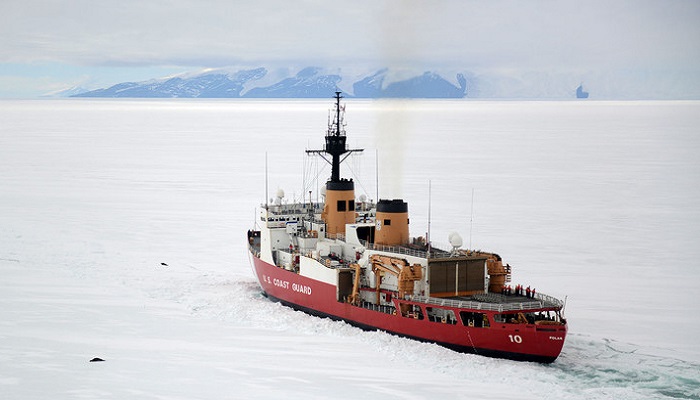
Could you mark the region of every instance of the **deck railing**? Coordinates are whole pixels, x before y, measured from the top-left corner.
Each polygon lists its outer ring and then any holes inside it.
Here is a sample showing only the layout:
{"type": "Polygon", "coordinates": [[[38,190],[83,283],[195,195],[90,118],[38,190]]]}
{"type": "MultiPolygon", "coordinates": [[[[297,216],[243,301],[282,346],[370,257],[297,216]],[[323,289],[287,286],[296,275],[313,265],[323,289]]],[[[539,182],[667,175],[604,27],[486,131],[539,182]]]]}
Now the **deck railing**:
{"type": "Polygon", "coordinates": [[[534,299],[520,302],[495,303],[474,301],[436,298],[416,295],[407,297],[408,300],[420,303],[456,308],[466,308],[470,309],[494,311],[500,312],[524,310],[531,310],[543,308],[559,308],[563,306],[562,302],[556,298],[538,293],[534,299]]]}
{"type": "MultiPolygon", "coordinates": [[[[361,241],[366,248],[372,250],[412,256],[420,258],[428,258],[428,251],[419,250],[405,246],[394,246],[380,245],[363,241],[361,241]]],[[[436,247],[432,247],[430,253],[431,258],[443,258],[450,257],[451,253],[436,247]]]]}

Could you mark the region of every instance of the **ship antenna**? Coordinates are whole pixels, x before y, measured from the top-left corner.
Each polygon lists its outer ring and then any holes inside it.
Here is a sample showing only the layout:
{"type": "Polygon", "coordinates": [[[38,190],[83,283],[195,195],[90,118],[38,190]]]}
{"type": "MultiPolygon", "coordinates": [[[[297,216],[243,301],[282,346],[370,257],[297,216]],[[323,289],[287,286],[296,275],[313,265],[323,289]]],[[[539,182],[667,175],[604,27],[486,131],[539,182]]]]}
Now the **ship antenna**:
{"type": "Polygon", "coordinates": [[[425,258],[430,258],[431,246],[430,238],[431,222],[431,203],[432,183],[430,179],[429,182],[429,189],[428,210],[428,227],[426,235],[427,249],[427,257],[425,258]]]}
{"type": "Polygon", "coordinates": [[[351,154],[355,152],[361,152],[363,149],[348,149],[346,145],[346,137],[341,127],[343,123],[341,113],[344,109],[340,102],[342,98],[340,91],[335,91],[335,120],[330,123],[325,138],[325,145],[323,150],[306,150],[307,154],[318,154],[327,162],[331,165],[331,175],[330,182],[340,182],[340,164],[351,154]],[[327,158],[322,154],[326,153],[331,157],[327,158]]]}
{"type": "Polygon", "coordinates": [[[469,248],[471,251],[472,247],[472,240],[473,220],[474,200],[474,188],[472,188],[471,210],[470,215],[470,224],[469,243],[469,248]]]}
{"type": "Polygon", "coordinates": [[[265,152],[265,209],[268,210],[268,160],[268,154],[269,153],[265,152]]]}
{"type": "Polygon", "coordinates": [[[379,199],[379,180],[378,161],[378,149],[375,149],[375,177],[376,183],[375,181],[376,189],[376,200],[378,203],[379,199]]]}
{"type": "Polygon", "coordinates": [[[336,116],[335,120],[336,124],[336,129],[335,136],[340,136],[341,132],[341,108],[340,101],[342,97],[341,92],[337,91],[336,94],[336,108],[335,106],[336,116]]]}

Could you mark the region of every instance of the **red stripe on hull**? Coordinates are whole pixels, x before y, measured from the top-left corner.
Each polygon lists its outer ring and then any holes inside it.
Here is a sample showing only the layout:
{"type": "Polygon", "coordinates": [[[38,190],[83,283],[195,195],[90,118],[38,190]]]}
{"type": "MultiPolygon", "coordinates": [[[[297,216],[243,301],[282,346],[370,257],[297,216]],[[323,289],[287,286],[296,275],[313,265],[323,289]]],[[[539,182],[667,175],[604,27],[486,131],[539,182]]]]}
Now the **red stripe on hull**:
{"type": "MultiPolygon", "coordinates": [[[[366,309],[337,301],[336,286],[305,277],[269,264],[251,254],[256,275],[263,290],[268,296],[290,306],[312,314],[346,321],[361,328],[381,330],[422,341],[433,342],[458,351],[525,361],[552,362],[557,358],[562,349],[567,329],[566,325],[548,326],[540,326],[529,324],[495,324],[491,315],[491,326],[486,328],[468,327],[458,321],[456,325],[435,322],[424,319],[420,320],[366,309]]],[[[479,310],[472,310],[443,307],[454,311],[457,316],[460,310],[484,312],[479,310]]]]}

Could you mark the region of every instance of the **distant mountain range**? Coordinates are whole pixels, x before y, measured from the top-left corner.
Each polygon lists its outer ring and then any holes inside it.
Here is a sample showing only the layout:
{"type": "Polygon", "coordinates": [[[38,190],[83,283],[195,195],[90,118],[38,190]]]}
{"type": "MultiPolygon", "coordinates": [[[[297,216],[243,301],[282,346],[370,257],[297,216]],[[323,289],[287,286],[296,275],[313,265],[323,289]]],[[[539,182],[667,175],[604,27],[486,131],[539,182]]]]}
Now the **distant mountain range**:
{"type": "Polygon", "coordinates": [[[586,98],[577,88],[583,82],[592,100],[700,99],[700,73],[696,72],[650,75],[645,69],[613,71],[519,70],[515,69],[471,70],[458,68],[442,69],[424,72],[407,67],[375,69],[359,66],[353,68],[307,67],[300,70],[277,66],[250,68],[224,68],[184,73],[174,76],[137,82],[123,82],[110,87],[95,90],[78,86],[45,94],[46,97],[159,98],[329,98],[338,90],[347,98],[366,98],[523,99],[563,99],[582,100],[586,98]]]}
{"type": "Polygon", "coordinates": [[[131,82],[119,83],[109,88],[66,94],[71,97],[144,98],[329,98],[337,91],[343,92],[346,97],[367,98],[462,98],[467,96],[467,80],[463,74],[456,74],[454,83],[433,72],[426,72],[420,75],[401,80],[388,81],[389,70],[385,68],[349,83],[353,79],[332,73],[328,73],[317,67],[307,67],[292,76],[282,77],[270,83],[270,77],[266,68],[259,68],[229,72],[218,70],[140,82],[131,82]],[[343,87],[352,87],[352,92],[343,89],[338,85],[344,81],[343,87]]]}

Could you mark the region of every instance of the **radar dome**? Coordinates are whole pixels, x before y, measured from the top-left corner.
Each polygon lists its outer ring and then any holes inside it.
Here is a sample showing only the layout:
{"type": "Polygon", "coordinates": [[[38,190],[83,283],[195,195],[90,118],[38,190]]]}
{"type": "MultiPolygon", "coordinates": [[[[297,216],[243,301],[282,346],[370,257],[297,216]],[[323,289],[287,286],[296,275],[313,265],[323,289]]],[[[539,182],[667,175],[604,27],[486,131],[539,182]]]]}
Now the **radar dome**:
{"type": "Polygon", "coordinates": [[[458,248],[462,246],[463,244],[463,240],[461,236],[457,233],[453,232],[449,234],[448,239],[450,243],[454,248],[458,248]]]}
{"type": "Polygon", "coordinates": [[[284,198],[284,192],[282,189],[278,189],[276,194],[276,198],[274,204],[279,205],[283,204],[282,203],[282,199],[284,198]]]}

